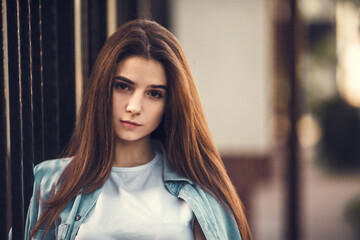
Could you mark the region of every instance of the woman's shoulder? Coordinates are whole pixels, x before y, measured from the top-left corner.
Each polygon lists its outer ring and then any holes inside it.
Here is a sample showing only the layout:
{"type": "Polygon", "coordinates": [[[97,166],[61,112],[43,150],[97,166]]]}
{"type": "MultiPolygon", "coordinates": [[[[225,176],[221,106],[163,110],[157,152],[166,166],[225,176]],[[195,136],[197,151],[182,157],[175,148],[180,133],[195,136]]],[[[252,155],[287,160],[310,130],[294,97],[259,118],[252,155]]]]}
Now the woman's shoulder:
{"type": "Polygon", "coordinates": [[[34,172],[51,171],[55,171],[60,170],[66,167],[71,160],[72,158],[70,157],[68,158],[63,158],[47,160],[42,162],[38,164],[34,167],[34,172]]]}
{"type": "Polygon", "coordinates": [[[43,184],[50,181],[52,182],[56,182],[67,165],[71,162],[72,158],[61,158],[59,159],[46,160],[38,164],[34,167],[34,179],[35,183],[42,184],[43,184]]]}
{"type": "Polygon", "coordinates": [[[38,164],[34,167],[34,174],[47,175],[51,175],[56,172],[60,171],[62,172],[64,168],[68,165],[72,158],[58,158],[60,159],[56,159],[48,160],[44,161],[38,164]]]}

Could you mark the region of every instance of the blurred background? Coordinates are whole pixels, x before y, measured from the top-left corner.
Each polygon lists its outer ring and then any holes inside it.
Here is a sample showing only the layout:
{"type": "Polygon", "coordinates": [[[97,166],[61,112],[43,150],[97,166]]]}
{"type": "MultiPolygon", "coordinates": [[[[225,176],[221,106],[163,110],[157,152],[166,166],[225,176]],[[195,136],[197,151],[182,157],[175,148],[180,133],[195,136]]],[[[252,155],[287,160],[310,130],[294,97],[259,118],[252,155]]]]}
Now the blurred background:
{"type": "Polygon", "coordinates": [[[137,18],[153,19],[169,29],[178,38],[184,49],[194,75],[213,137],[240,197],[244,203],[254,239],[300,239],[305,240],[360,239],[360,9],[360,0],[115,0],[31,0],[2,0],[0,21],[2,26],[0,59],[2,67],[0,71],[0,186],[2,194],[0,198],[0,239],[6,239],[9,227],[13,226],[14,239],[22,239],[24,218],[32,191],[32,166],[46,159],[57,158],[70,137],[86,83],[97,55],[104,42],[122,23],[137,18]]]}

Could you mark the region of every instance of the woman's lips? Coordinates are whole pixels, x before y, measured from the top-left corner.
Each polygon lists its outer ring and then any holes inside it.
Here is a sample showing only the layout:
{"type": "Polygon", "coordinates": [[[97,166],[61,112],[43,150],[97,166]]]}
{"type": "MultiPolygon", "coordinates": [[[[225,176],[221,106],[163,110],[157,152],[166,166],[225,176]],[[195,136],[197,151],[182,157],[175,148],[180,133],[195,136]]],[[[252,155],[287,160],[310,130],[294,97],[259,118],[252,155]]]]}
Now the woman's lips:
{"type": "Polygon", "coordinates": [[[135,122],[130,121],[120,120],[120,121],[125,127],[133,129],[134,128],[138,128],[136,127],[142,126],[142,125],[135,122]]]}

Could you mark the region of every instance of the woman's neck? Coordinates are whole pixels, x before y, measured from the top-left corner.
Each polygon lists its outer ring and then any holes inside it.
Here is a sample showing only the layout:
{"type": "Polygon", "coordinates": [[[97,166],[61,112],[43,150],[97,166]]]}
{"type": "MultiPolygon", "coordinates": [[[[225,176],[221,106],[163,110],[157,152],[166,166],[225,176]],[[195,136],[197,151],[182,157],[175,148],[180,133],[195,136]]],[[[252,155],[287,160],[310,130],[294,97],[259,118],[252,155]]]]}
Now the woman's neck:
{"type": "Polygon", "coordinates": [[[118,167],[133,167],[145,164],[153,159],[155,155],[154,151],[152,150],[150,138],[144,138],[137,141],[132,142],[120,140],[119,139],[115,141],[115,155],[114,159],[113,166],[118,167]]]}

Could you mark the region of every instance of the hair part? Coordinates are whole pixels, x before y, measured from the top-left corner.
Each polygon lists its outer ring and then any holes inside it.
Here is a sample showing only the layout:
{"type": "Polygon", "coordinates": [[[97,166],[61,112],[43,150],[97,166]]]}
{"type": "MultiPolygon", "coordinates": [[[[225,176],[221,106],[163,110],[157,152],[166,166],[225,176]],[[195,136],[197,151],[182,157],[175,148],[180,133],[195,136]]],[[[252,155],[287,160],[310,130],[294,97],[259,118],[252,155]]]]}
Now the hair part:
{"type": "Polygon", "coordinates": [[[167,152],[170,165],[178,172],[198,184],[212,195],[228,210],[233,213],[243,240],[251,239],[251,235],[242,204],[227,174],[226,170],[212,139],[205,117],[194,80],[184,53],[177,39],[166,29],[153,21],[145,20],[134,20],[123,25],[106,41],[95,62],[77,119],[74,132],[64,155],[74,157],[61,175],[50,198],[42,201],[47,205],[30,233],[32,237],[43,226],[49,230],[68,203],[79,194],[92,192],[101,187],[109,177],[112,166],[114,154],[114,132],[111,120],[112,112],[112,82],[119,62],[130,56],[138,56],[159,61],[164,67],[168,83],[167,101],[163,121],[156,130],[152,133],[152,137],[158,139],[164,146],[167,152]]]}

